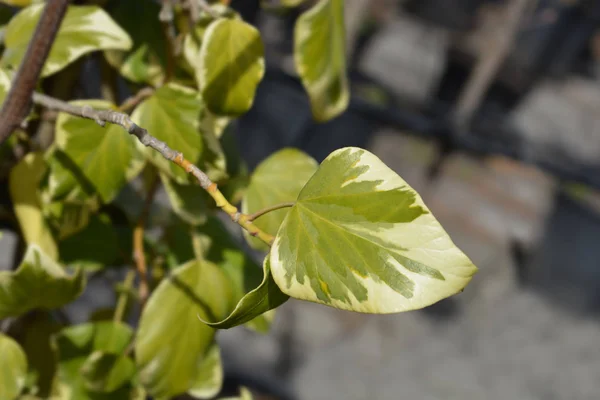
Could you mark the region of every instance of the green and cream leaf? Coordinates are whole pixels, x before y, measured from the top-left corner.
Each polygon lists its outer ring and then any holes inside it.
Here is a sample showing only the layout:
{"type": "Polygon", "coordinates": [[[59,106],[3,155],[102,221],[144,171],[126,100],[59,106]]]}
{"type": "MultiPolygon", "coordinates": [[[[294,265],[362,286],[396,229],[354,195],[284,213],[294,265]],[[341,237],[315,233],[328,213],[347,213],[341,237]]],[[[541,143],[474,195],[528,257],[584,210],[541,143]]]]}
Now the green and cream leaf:
{"type": "Polygon", "coordinates": [[[461,291],[468,283],[477,269],[463,252],[455,246],[448,235],[423,202],[417,192],[373,154],[358,148],[343,148],[330,154],[302,190],[295,205],[282,223],[271,251],[271,266],[274,279],[283,292],[293,297],[348,310],[371,313],[393,313],[423,308],[461,291]]]}

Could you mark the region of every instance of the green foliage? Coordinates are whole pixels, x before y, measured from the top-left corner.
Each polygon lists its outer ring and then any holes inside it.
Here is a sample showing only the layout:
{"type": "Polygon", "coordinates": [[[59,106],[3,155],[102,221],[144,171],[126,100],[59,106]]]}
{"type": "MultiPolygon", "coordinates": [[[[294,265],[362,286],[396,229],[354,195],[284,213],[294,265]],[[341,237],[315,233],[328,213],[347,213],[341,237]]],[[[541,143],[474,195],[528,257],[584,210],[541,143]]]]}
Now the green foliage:
{"type": "Polygon", "coordinates": [[[10,400],[15,399],[24,387],[27,370],[27,360],[25,354],[17,342],[0,332],[0,353],[2,356],[2,363],[0,363],[0,382],[3,382],[0,386],[0,398],[10,400]]]}
{"type": "Polygon", "coordinates": [[[0,319],[12,316],[19,316],[30,310],[38,308],[49,309],[57,308],[72,301],[79,296],[85,286],[85,277],[79,269],[73,276],[67,275],[63,268],[46,255],[36,244],[29,246],[21,263],[15,272],[0,271],[0,319]]]}
{"type": "Polygon", "coordinates": [[[347,108],[349,100],[349,91],[346,73],[344,17],[344,0],[321,0],[299,18],[296,24],[294,40],[296,68],[309,95],[313,114],[317,121],[326,121],[335,117],[347,108]]]}
{"type": "MultiPolygon", "coordinates": [[[[288,148],[275,152],[249,173],[233,135],[234,120],[251,109],[256,91],[265,71],[262,35],[226,5],[214,3],[194,22],[188,9],[175,6],[173,21],[159,21],[160,4],[149,0],[102,2],[106,7],[70,5],[37,86],[53,97],[68,98],[56,118],[36,106],[28,118],[29,123],[0,147],[0,187],[10,194],[10,201],[0,198],[0,219],[21,238],[24,254],[18,252],[13,270],[0,272],[0,317],[5,334],[0,334],[0,399],[144,399],[148,396],[162,400],[185,394],[202,399],[224,399],[220,391],[224,380],[220,348],[215,338],[218,330],[242,326],[260,333],[268,333],[278,307],[293,297],[347,310],[374,313],[390,313],[422,308],[462,290],[477,269],[453,243],[416,192],[370,152],[352,147],[335,151],[320,164],[300,150],[288,148]],[[86,287],[87,276],[104,276],[109,269],[126,277],[115,288],[115,304],[91,312],[87,323],[71,324],[63,320],[63,307],[75,301],[86,287]],[[98,67],[103,99],[80,99],[89,91],[71,90],[70,83],[89,79],[66,67],[86,55],[86,66],[98,67]],[[94,109],[127,112],[114,124],[88,119],[94,109]],[[156,138],[142,145],[131,121],[156,138]],[[114,104],[126,88],[133,96],[120,106],[114,104]],[[198,183],[199,168],[212,182],[198,183]],[[261,254],[245,252],[246,243],[261,254]]],[[[321,123],[337,116],[348,106],[349,92],[346,71],[342,0],[321,0],[305,11],[296,22],[294,45],[296,66],[311,103],[314,118],[321,123]]],[[[42,11],[42,2],[10,1],[23,8],[5,25],[0,71],[0,103],[4,99],[42,11]]],[[[251,390],[242,387],[239,396],[228,399],[251,400],[251,390]]],[[[303,0],[284,0],[282,7],[298,7],[303,0]]]]}
{"type": "MultiPolygon", "coordinates": [[[[128,34],[112,20],[106,12],[97,6],[70,6],[63,21],[42,73],[43,77],[54,74],[84,55],[94,51],[103,50],[128,50],[133,45],[128,34]]],[[[19,65],[22,60],[43,8],[43,4],[34,4],[24,9],[9,22],[4,35],[4,44],[6,48],[2,58],[2,65],[14,69],[19,65]]]]}
{"type": "MultiPolygon", "coordinates": [[[[309,156],[299,150],[290,148],[281,150],[264,160],[251,175],[250,182],[243,198],[242,205],[242,212],[250,214],[261,210],[273,205],[295,201],[302,188],[317,169],[317,162],[309,156]],[[295,171],[291,175],[289,171],[295,171]]],[[[270,233],[276,234],[289,209],[283,209],[268,213],[255,222],[258,227],[270,233]]],[[[268,251],[268,245],[244,232],[245,237],[253,248],[268,251]]]]}

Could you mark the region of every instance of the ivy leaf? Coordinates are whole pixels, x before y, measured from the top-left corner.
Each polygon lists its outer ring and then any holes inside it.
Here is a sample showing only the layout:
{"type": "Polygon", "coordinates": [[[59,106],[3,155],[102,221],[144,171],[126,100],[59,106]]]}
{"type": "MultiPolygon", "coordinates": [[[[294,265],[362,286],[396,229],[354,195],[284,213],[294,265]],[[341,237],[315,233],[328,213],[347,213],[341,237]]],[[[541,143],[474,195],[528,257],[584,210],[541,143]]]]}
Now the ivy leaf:
{"type": "Polygon", "coordinates": [[[22,262],[16,271],[0,271],[0,319],[8,317],[21,315],[34,308],[51,309],[57,308],[72,301],[80,295],[85,285],[85,276],[78,269],[73,277],[68,276],[63,269],[51,259],[36,245],[29,245],[22,262]]]}
{"type": "MultiPolygon", "coordinates": [[[[252,174],[249,185],[242,200],[242,213],[249,214],[277,204],[295,201],[303,187],[317,169],[318,165],[316,161],[298,149],[286,148],[275,153],[260,163],[252,174]]],[[[282,222],[290,208],[270,212],[254,222],[260,229],[271,234],[276,234],[282,222]]],[[[261,241],[251,236],[244,230],[244,235],[249,244],[256,249],[268,251],[269,247],[261,241]]]]}
{"type": "Polygon", "coordinates": [[[191,225],[196,225],[204,223],[207,219],[208,205],[207,206],[208,196],[206,191],[197,184],[193,183],[186,185],[182,185],[178,183],[161,173],[160,177],[171,204],[174,213],[191,225]]]}
{"type": "Polygon", "coordinates": [[[195,398],[204,399],[211,399],[219,393],[223,384],[223,372],[220,349],[217,343],[214,341],[207,351],[204,359],[201,364],[195,381],[188,393],[195,398]]]}
{"type": "MultiPolygon", "coordinates": [[[[116,24],[107,13],[97,6],[69,6],[40,77],[46,77],[61,70],[85,54],[100,50],[128,50],[133,45],[127,33],[116,24]]],[[[9,22],[4,35],[5,51],[2,58],[2,65],[15,69],[19,66],[41,15],[44,4],[34,4],[22,10],[9,22]]]]}
{"type": "MultiPolygon", "coordinates": [[[[58,383],[65,385],[68,389],[65,399],[80,400],[129,400],[132,390],[130,385],[123,386],[119,389],[110,393],[92,392],[86,388],[86,376],[88,385],[97,381],[88,382],[93,375],[91,370],[98,353],[117,355],[122,355],[131,341],[133,334],[132,329],[123,323],[107,322],[87,323],[66,328],[53,337],[52,343],[58,354],[58,383]]],[[[118,372],[129,373],[124,369],[118,372]]],[[[100,375],[98,370],[94,371],[100,375]]]]}
{"type": "Polygon", "coordinates": [[[332,153],[323,161],[318,170],[302,190],[295,205],[288,214],[277,235],[270,254],[273,277],[282,291],[290,296],[342,309],[372,313],[394,313],[422,308],[461,291],[468,283],[477,269],[465,254],[458,249],[415,191],[393,171],[374,155],[365,150],[357,148],[343,148],[332,153]]]}
{"type": "Polygon", "coordinates": [[[0,377],[2,377],[2,383],[0,386],[0,398],[8,400],[12,400],[17,398],[24,386],[27,374],[27,360],[25,354],[17,342],[0,332],[0,353],[2,356],[2,361],[0,364],[0,377]]]}
{"type": "MultiPolygon", "coordinates": [[[[132,114],[132,120],[149,131],[154,137],[165,142],[172,148],[183,153],[184,157],[194,164],[198,162],[203,151],[203,143],[202,138],[198,131],[201,106],[200,96],[196,91],[171,83],[156,90],[153,95],[140,104],[132,114]]],[[[148,159],[164,173],[175,179],[180,185],[189,183],[187,173],[177,165],[165,159],[154,150],[147,148],[146,152],[148,159]]]]}
{"type": "Polygon", "coordinates": [[[231,291],[228,279],[224,272],[210,262],[193,260],[175,269],[168,278],[164,279],[151,295],[142,313],[135,346],[136,361],[140,380],[150,395],[159,398],[167,398],[184,393],[200,385],[199,379],[207,374],[202,365],[207,356],[208,351],[214,342],[215,331],[198,320],[198,316],[205,318],[223,318],[231,308],[231,291]]]}
{"type": "Polygon", "coordinates": [[[102,351],[94,351],[87,359],[81,367],[81,373],[87,390],[95,392],[103,392],[108,393],[113,392],[120,388],[130,381],[135,372],[135,365],[132,359],[124,355],[120,354],[109,353],[102,351]]]}
{"type": "MultiPolygon", "coordinates": [[[[93,121],[63,113],[59,113],[56,125],[56,146],[79,168],[81,173],[99,195],[104,202],[108,203],[114,199],[122,187],[140,173],[144,165],[144,159],[142,147],[136,139],[117,125],[112,124],[102,127],[93,121]]],[[[112,104],[99,100],[74,101],[72,104],[80,106],[87,105],[97,109],[106,109],[115,108],[112,104]]]]}
{"type": "Polygon", "coordinates": [[[251,327],[260,332],[267,332],[272,318],[268,314],[269,311],[278,307],[287,301],[289,297],[280,290],[273,279],[271,272],[269,257],[264,259],[263,270],[263,278],[261,283],[240,299],[235,309],[223,320],[216,322],[203,319],[206,324],[217,329],[226,329],[247,323],[251,323],[251,327]]]}
{"type": "Polygon", "coordinates": [[[29,153],[14,167],[11,169],[9,177],[9,188],[14,210],[20,225],[26,243],[39,245],[49,258],[54,259],[58,259],[58,252],[56,244],[49,226],[43,215],[40,196],[38,189],[41,181],[47,169],[47,166],[41,153],[29,153]]]}
{"type": "Polygon", "coordinates": [[[137,83],[147,83],[157,86],[162,82],[167,62],[165,35],[160,21],[157,17],[160,11],[160,6],[157,2],[149,0],[117,2],[111,11],[111,15],[119,25],[125,29],[131,37],[133,45],[129,52],[117,51],[105,51],[106,60],[113,66],[118,69],[121,75],[130,80],[137,83]]]}
{"type": "Polygon", "coordinates": [[[238,116],[248,111],[252,105],[256,89],[264,74],[264,47],[258,30],[250,25],[238,19],[219,19],[208,26],[204,35],[202,47],[200,54],[197,77],[204,101],[208,109],[218,115],[238,116]]]}
{"type": "Polygon", "coordinates": [[[294,42],[294,55],[296,67],[303,84],[309,94],[313,116],[317,121],[322,122],[329,120],[337,116],[347,108],[349,100],[348,80],[346,74],[344,11],[344,0],[321,0],[299,17],[295,25],[294,42]]]}
{"type": "Polygon", "coordinates": [[[208,325],[221,329],[229,328],[246,323],[249,328],[264,333],[268,331],[274,312],[267,313],[287,300],[288,296],[284,295],[274,283],[266,266],[262,274],[259,266],[246,254],[242,251],[218,218],[212,216],[206,223],[193,229],[192,240],[196,247],[200,248],[201,258],[211,261],[221,268],[228,276],[232,282],[233,297],[237,305],[230,315],[222,321],[209,320],[208,325]]]}
{"type": "Polygon", "coordinates": [[[59,244],[60,254],[62,262],[72,267],[78,267],[90,270],[97,270],[109,266],[116,261],[119,255],[119,247],[118,238],[115,229],[109,216],[105,214],[99,214],[91,217],[89,225],[77,234],[64,240],[59,244]]]}

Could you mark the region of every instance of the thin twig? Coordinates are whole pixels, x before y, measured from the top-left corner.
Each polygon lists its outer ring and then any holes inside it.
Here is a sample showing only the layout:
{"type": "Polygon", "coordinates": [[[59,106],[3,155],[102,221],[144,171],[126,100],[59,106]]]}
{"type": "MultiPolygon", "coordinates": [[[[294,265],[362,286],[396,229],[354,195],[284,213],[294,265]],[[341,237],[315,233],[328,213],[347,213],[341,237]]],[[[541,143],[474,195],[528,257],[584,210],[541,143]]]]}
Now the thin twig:
{"type": "Polygon", "coordinates": [[[154,89],[150,87],[146,87],[138,91],[135,95],[128,98],[118,107],[118,111],[123,112],[128,112],[132,110],[144,100],[151,96],[154,92],[154,89]]]}
{"type": "Polygon", "coordinates": [[[167,64],[165,74],[164,83],[168,82],[173,76],[175,71],[176,59],[179,55],[181,51],[181,47],[177,39],[177,35],[174,24],[174,19],[173,0],[162,0],[162,6],[159,15],[159,19],[161,22],[166,40],[167,64]]]}
{"type": "Polygon", "coordinates": [[[120,322],[123,320],[126,308],[127,302],[130,296],[130,292],[135,276],[135,270],[129,270],[123,282],[122,292],[120,294],[118,298],[116,307],[113,319],[114,322],[120,322]]]}
{"type": "Polygon", "coordinates": [[[10,89],[0,113],[0,144],[2,144],[21,123],[29,112],[31,104],[31,97],[62,21],[67,9],[69,0],[48,0],[36,28],[10,89]]]}
{"type": "Polygon", "coordinates": [[[133,232],[133,249],[135,266],[139,276],[140,281],[138,289],[141,307],[143,308],[148,297],[149,293],[148,275],[147,266],[144,248],[144,233],[147,217],[154,199],[155,194],[158,188],[159,180],[158,176],[155,176],[148,191],[141,214],[140,215],[133,232]]]}
{"type": "Polygon", "coordinates": [[[95,122],[104,127],[107,122],[121,126],[128,132],[133,135],[144,145],[151,148],[159,153],[166,159],[174,163],[196,178],[202,188],[215,200],[217,207],[227,214],[239,225],[253,236],[257,237],[268,245],[272,244],[274,240],[273,236],[261,230],[248,219],[248,215],[243,214],[225,198],[218,188],[203,171],[185,158],[182,153],[172,149],[165,143],[150,135],[147,130],[134,123],[127,114],[109,110],[96,110],[89,106],[76,106],[42,94],[34,93],[33,100],[36,104],[52,109],[95,121],[95,122]]]}
{"type": "Polygon", "coordinates": [[[270,212],[278,210],[285,208],[293,207],[295,204],[295,202],[285,202],[287,203],[282,203],[271,206],[248,215],[248,219],[249,221],[253,221],[262,216],[270,212]]]}

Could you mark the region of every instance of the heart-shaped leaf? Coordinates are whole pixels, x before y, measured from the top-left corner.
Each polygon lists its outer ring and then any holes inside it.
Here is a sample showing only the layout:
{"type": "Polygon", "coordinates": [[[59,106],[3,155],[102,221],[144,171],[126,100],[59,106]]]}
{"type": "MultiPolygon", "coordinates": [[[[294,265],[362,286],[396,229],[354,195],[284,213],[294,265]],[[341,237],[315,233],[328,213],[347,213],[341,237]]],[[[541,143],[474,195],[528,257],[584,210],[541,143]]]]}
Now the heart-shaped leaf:
{"type": "Polygon", "coordinates": [[[192,261],[175,269],[170,276],[162,281],[150,297],[142,313],[135,348],[136,360],[140,380],[151,395],[158,398],[169,398],[186,392],[200,386],[200,378],[207,375],[202,367],[208,351],[213,344],[215,331],[198,320],[198,316],[211,319],[224,318],[232,307],[230,283],[224,272],[212,263],[205,261],[192,261]]]}
{"type": "Polygon", "coordinates": [[[347,108],[349,100],[348,80],[346,73],[344,10],[344,0],[321,0],[299,17],[296,23],[294,35],[294,57],[297,70],[309,95],[314,118],[320,122],[329,120],[337,116],[347,108]]]}
{"type": "Polygon", "coordinates": [[[252,26],[238,19],[221,18],[209,25],[204,34],[199,60],[198,70],[196,74],[203,98],[209,110],[219,115],[238,116],[248,111],[252,105],[256,89],[264,74],[264,50],[259,31],[252,26]]]}
{"type": "MultiPolygon", "coordinates": [[[[318,165],[314,159],[297,149],[287,148],[275,153],[260,163],[252,174],[250,182],[242,201],[242,212],[246,214],[253,213],[271,206],[296,200],[301,190],[317,169],[318,165]]],[[[262,230],[271,234],[276,234],[289,209],[288,208],[267,213],[256,220],[255,224],[262,230]]],[[[268,246],[263,242],[251,236],[244,230],[244,236],[252,248],[268,251],[268,246]]]]}
{"type": "Polygon", "coordinates": [[[42,210],[42,204],[38,188],[43,177],[47,169],[47,166],[41,153],[29,153],[14,167],[11,169],[9,177],[9,188],[14,210],[20,225],[25,241],[29,244],[36,244],[45,252],[47,256],[54,260],[58,258],[58,249],[48,223],[44,217],[42,210]]]}
{"type": "MultiPolygon", "coordinates": [[[[97,6],[69,6],[41,74],[42,78],[54,74],[85,54],[100,50],[127,50],[132,47],[132,42],[127,33],[116,24],[104,10],[97,6]]],[[[4,43],[6,48],[1,61],[2,65],[15,69],[19,66],[40,18],[44,4],[34,4],[19,12],[9,23],[4,34],[4,43]]]]}
{"type": "Polygon", "coordinates": [[[458,249],[415,191],[393,171],[374,155],[365,150],[357,148],[344,148],[330,154],[302,190],[295,205],[284,220],[273,245],[270,258],[273,277],[283,292],[293,297],[348,310],[372,313],[392,313],[422,308],[461,291],[467,284],[477,270],[466,255],[458,249]]]}
{"type": "Polygon", "coordinates": [[[27,360],[25,354],[17,342],[0,332],[0,353],[2,361],[0,364],[0,377],[2,378],[0,386],[0,398],[8,400],[16,399],[24,387],[27,373],[27,360]]]}
{"type": "MultiPolygon", "coordinates": [[[[69,114],[61,113],[57,119],[56,128],[56,144],[72,162],[100,196],[105,203],[112,201],[123,186],[140,173],[144,165],[145,160],[142,147],[136,139],[117,125],[109,124],[105,127],[101,127],[94,121],[73,116],[69,114]]],[[[98,100],[74,101],[74,105],[82,106],[87,105],[97,109],[106,109],[115,108],[110,103],[98,100]]],[[[55,176],[50,179],[61,180],[60,177],[55,176]]]]}
{"type": "MultiPolygon", "coordinates": [[[[199,117],[202,105],[200,97],[196,91],[174,84],[169,84],[156,90],[154,94],[139,105],[132,114],[132,120],[149,131],[153,136],[166,143],[172,148],[183,153],[184,157],[194,164],[198,162],[203,151],[203,141],[199,131],[199,117]]],[[[162,157],[159,153],[149,147],[146,151],[148,159],[163,172],[167,174],[181,184],[189,184],[189,180],[186,172],[178,166],[162,157]]]]}
{"type": "Polygon", "coordinates": [[[79,296],[85,285],[85,276],[78,269],[74,276],[68,276],[63,269],[51,259],[36,245],[30,245],[18,269],[14,272],[0,271],[0,319],[10,316],[19,316],[35,308],[50,309],[57,308],[72,301],[79,296]]]}

